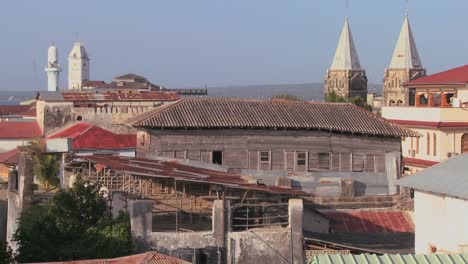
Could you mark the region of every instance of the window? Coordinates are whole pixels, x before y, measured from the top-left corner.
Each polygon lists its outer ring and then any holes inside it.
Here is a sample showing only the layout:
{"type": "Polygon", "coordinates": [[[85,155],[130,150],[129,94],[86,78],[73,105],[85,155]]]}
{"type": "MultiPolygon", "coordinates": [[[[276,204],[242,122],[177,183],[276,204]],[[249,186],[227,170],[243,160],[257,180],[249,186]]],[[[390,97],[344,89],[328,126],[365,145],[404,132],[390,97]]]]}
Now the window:
{"type": "Polygon", "coordinates": [[[222,165],[223,163],[222,164],[223,158],[222,151],[213,151],[212,154],[212,163],[215,164],[222,165]]]}
{"type": "Polygon", "coordinates": [[[82,121],[82,116],[77,116],[77,120],[76,118],[77,121],[82,121]]]}
{"type": "Polygon", "coordinates": [[[436,133],[433,133],[433,155],[436,156],[437,149],[436,144],[437,144],[436,139],[436,133]]]}
{"type": "Polygon", "coordinates": [[[426,137],[427,144],[426,144],[427,146],[426,153],[429,157],[430,153],[430,136],[429,132],[427,132],[426,137]]]}
{"type": "Polygon", "coordinates": [[[296,151],[296,171],[299,171],[303,172],[307,171],[307,152],[302,151],[298,151],[297,153],[296,151]]]}
{"type": "Polygon", "coordinates": [[[306,165],[306,153],[304,152],[298,152],[297,155],[297,164],[298,166],[302,165],[306,165]]]}
{"type": "Polygon", "coordinates": [[[468,153],[468,133],[467,133],[463,134],[463,135],[461,139],[461,153],[468,153]]]}
{"type": "Polygon", "coordinates": [[[260,162],[260,169],[263,170],[268,170],[270,169],[271,159],[271,152],[269,151],[260,151],[260,156],[259,154],[260,162]]]}

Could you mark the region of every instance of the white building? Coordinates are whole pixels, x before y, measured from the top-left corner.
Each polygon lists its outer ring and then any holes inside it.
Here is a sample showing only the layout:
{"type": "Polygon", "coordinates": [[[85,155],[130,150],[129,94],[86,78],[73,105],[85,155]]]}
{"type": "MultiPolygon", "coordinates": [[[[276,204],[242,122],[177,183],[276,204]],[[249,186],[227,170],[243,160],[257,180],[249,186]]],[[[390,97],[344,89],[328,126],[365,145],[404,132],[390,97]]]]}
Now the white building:
{"type": "Polygon", "coordinates": [[[69,66],[68,69],[68,89],[82,89],[82,82],[89,80],[90,72],[90,67],[89,62],[90,60],[85,48],[80,42],[75,42],[73,47],[69,54],[68,59],[69,66]]]}
{"type": "Polygon", "coordinates": [[[402,186],[414,189],[414,213],[415,235],[415,254],[432,253],[468,253],[468,154],[464,154],[429,168],[412,176],[406,177],[396,182],[402,186]]]}
{"type": "Polygon", "coordinates": [[[48,87],[48,91],[57,91],[59,88],[59,74],[61,70],[60,66],[58,62],[58,50],[53,43],[48,49],[48,62],[46,67],[45,70],[47,73],[48,87]]]}

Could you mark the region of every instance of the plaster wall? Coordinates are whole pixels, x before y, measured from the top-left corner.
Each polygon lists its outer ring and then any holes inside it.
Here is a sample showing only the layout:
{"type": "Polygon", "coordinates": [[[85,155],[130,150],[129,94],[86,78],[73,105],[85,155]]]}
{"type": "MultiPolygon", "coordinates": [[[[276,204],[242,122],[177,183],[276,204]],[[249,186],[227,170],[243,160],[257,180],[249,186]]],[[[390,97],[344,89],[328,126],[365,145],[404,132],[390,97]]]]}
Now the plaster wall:
{"type": "Polygon", "coordinates": [[[415,213],[414,211],[415,229],[415,254],[425,254],[430,253],[430,246],[437,247],[437,253],[461,253],[460,248],[461,245],[468,245],[468,200],[460,199],[447,196],[416,191],[414,201],[415,213]]]}
{"type": "Polygon", "coordinates": [[[0,139],[0,153],[6,152],[17,148],[19,146],[23,146],[27,144],[28,142],[32,140],[33,139],[0,139]]]}
{"type": "Polygon", "coordinates": [[[449,107],[445,108],[435,107],[382,107],[382,117],[387,119],[398,120],[416,121],[437,122],[466,122],[468,119],[468,109],[456,107],[449,107]]]}

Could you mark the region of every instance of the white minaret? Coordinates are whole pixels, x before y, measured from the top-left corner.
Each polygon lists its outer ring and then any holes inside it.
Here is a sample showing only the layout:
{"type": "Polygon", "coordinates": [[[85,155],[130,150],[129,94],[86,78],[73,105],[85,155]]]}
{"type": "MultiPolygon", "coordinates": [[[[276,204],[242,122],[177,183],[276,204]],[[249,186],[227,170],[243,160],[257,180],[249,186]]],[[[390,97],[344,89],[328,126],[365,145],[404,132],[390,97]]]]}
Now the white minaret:
{"type": "Polygon", "coordinates": [[[73,47],[69,54],[68,59],[69,64],[68,73],[68,81],[69,89],[81,89],[83,81],[89,80],[89,67],[90,67],[89,63],[90,59],[83,45],[79,42],[75,42],[73,47]]]}
{"type": "Polygon", "coordinates": [[[48,91],[55,91],[59,90],[58,83],[59,85],[59,74],[61,70],[60,66],[58,62],[58,50],[52,42],[51,46],[49,46],[48,51],[48,61],[47,66],[45,69],[46,73],[47,71],[48,87],[48,91]]]}

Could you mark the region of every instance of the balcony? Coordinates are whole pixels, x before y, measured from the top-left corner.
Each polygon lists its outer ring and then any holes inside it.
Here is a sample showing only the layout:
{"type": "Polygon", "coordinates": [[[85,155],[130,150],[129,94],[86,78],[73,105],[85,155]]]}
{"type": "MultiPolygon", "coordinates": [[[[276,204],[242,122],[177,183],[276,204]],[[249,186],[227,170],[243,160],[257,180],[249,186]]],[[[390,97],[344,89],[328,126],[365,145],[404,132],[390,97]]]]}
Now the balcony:
{"type": "Polygon", "coordinates": [[[422,122],[461,122],[468,123],[468,108],[456,107],[414,107],[408,106],[410,107],[382,107],[382,117],[393,120],[417,121],[422,122]]]}

